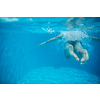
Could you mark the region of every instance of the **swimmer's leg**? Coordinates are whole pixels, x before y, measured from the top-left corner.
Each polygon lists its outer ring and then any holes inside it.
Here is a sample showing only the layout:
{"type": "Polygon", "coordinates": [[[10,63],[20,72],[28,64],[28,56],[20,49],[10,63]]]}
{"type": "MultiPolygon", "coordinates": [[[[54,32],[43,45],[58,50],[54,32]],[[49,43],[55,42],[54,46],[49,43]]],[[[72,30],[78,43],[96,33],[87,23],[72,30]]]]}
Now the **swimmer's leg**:
{"type": "Polygon", "coordinates": [[[67,44],[69,45],[66,45],[65,50],[65,54],[66,58],[70,59],[68,58],[72,57],[76,60],[79,61],[79,60],[78,56],[74,53],[74,49],[72,45],[71,44],[67,44]]]}
{"type": "Polygon", "coordinates": [[[79,61],[79,60],[78,56],[74,53],[74,49],[72,45],[70,44],[68,47],[68,51],[70,56],[71,56],[78,61],[79,61]]]}
{"type": "Polygon", "coordinates": [[[81,63],[80,64],[82,65],[86,63],[89,58],[89,54],[88,54],[87,50],[83,49],[81,51],[80,49],[81,56],[82,54],[81,63]]]}
{"type": "Polygon", "coordinates": [[[78,56],[79,57],[81,58],[81,63],[80,64],[82,65],[86,63],[86,62],[89,58],[89,56],[87,50],[83,49],[81,42],[76,41],[76,44],[74,46],[75,51],[74,51],[78,56]]]}

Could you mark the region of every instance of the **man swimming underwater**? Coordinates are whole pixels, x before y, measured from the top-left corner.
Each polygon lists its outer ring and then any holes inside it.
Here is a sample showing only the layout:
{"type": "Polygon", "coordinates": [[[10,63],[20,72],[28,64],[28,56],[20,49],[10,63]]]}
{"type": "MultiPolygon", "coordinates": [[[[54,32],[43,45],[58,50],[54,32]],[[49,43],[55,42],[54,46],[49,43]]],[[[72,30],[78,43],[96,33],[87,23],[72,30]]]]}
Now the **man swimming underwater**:
{"type": "MultiPolygon", "coordinates": [[[[64,53],[67,59],[70,59],[68,58],[72,57],[77,61],[79,61],[79,58],[81,58],[81,63],[79,64],[84,65],[86,63],[89,58],[89,55],[86,49],[83,49],[82,45],[82,41],[80,40],[88,38],[89,39],[100,42],[100,38],[99,40],[98,38],[85,35],[83,32],[79,31],[65,31],[63,32],[56,37],[50,39],[38,45],[39,47],[43,47],[48,43],[55,40],[60,39],[65,39],[64,53]]],[[[73,24],[73,18],[71,18],[67,20],[67,23],[71,22],[69,23],[71,24],[67,24],[70,25],[71,28],[75,28],[75,26],[73,24]]],[[[79,18],[78,20],[77,18],[77,22],[78,22],[83,18],[79,18]]]]}

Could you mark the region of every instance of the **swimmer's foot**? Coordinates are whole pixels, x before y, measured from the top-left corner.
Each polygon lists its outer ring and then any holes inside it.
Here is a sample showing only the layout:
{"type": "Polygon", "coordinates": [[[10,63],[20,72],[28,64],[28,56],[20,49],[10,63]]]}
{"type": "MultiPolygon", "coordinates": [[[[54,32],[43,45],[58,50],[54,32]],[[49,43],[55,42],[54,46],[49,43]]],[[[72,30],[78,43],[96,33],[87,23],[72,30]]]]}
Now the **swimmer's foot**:
{"type": "Polygon", "coordinates": [[[82,51],[81,49],[82,56],[81,63],[79,64],[84,65],[86,63],[89,58],[88,52],[84,49],[82,51]]]}
{"type": "Polygon", "coordinates": [[[68,47],[70,56],[71,56],[77,61],[79,61],[79,59],[76,54],[75,54],[73,50],[73,46],[72,45],[68,45],[70,46],[68,47]]]}

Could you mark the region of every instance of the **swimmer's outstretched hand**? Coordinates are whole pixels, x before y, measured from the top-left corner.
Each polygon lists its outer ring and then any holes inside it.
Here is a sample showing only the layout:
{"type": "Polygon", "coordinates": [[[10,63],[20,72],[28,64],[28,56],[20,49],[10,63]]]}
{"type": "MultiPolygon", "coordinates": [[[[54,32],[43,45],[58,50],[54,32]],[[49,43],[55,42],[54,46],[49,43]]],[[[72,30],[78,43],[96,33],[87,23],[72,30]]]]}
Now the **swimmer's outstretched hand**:
{"type": "Polygon", "coordinates": [[[44,42],[40,44],[39,43],[38,47],[42,47],[43,48],[46,44],[46,42],[44,42]]]}

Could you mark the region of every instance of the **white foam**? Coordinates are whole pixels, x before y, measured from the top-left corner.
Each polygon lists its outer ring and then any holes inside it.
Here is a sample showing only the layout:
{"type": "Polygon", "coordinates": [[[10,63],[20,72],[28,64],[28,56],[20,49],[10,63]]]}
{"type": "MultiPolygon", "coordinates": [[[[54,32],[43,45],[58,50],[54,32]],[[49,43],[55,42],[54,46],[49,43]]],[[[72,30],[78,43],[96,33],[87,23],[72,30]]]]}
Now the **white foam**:
{"type": "Polygon", "coordinates": [[[66,41],[70,41],[81,40],[81,42],[84,38],[88,38],[88,35],[83,33],[82,31],[61,31],[61,32],[63,35],[63,39],[66,41]]]}

